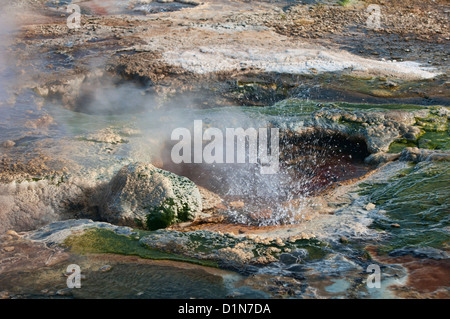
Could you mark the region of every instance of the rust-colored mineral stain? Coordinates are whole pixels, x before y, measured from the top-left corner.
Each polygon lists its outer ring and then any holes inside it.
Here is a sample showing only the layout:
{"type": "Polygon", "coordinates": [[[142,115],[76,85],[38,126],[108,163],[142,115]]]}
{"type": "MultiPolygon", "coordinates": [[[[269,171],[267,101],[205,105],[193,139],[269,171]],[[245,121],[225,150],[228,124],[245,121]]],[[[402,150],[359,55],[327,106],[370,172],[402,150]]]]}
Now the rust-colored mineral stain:
{"type": "Polygon", "coordinates": [[[84,3],[83,2],[83,6],[89,8],[92,14],[99,15],[107,15],[112,14],[115,10],[115,4],[113,4],[117,1],[107,0],[92,0],[84,3]]]}
{"type": "MultiPolygon", "coordinates": [[[[385,255],[378,255],[378,246],[368,246],[367,249],[375,260],[385,264],[400,264],[408,270],[408,279],[405,285],[420,293],[433,293],[443,288],[450,287],[450,260],[440,260],[416,258],[411,256],[392,257],[385,255]]],[[[444,293],[444,297],[440,291],[439,295],[443,298],[450,298],[450,292],[444,293]]]]}
{"type": "Polygon", "coordinates": [[[265,233],[276,230],[292,228],[296,225],[289,225],[261,226],[257,226],[229,223],[221,221],[211,222],[198,223],[194,222],[189,224],[185,224],[173,225],[168,229],[186,232],[189,231],[204,230],[225,233],[231,233],[236,235],[243,234],[260,234],[265,233]]]}

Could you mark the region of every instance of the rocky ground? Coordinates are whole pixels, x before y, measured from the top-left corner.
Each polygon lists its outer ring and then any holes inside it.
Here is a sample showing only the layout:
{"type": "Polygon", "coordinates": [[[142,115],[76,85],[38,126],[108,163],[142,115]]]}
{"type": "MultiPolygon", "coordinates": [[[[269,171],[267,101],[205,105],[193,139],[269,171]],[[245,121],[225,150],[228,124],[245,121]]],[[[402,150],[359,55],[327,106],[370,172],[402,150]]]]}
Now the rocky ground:
{"type": "MultiPolygon", "coordinates": [[[[344,89],[337,83],[339,79],[313,79],[307,76],[328,71],[338,71],[351,75],[357,75],[360,83],[369,77],[393,78],[393,82],[381,79],[380,89],[369,92],[353,92],[354,98],[367,99],[378,97],[429,99],[444,99],[448,96],[447,71],[448,26],[447,22],[448,8],[445,3],[421,2],[406,5],[399,1],[380,3],[382,15],[382,29],[378,31],[367,30],[365,20],[367,15],[365,2],[343,6],[333,3],[312,3],[286,6],[283,2],[277,3],[258,2],[251,5],[252,13],[248,13],[250,4],[244,2],[210,1],[178,11],[151,15],[104,15],[110,10],[114,11],[113,1],[101,6],[102,10],[96,11],[96,0],[79,3],[86,13],[81,19],[82,28],[70,31],[66,25],[67,15],[62,9],[43,7],[37,3],[32,16],[20,15],[19,20],[23,25],[13,50],[15,55],[22,56],[19,68],[34,78],[39,95],[60,98],[66,107],[82,111],[83,104],[90,99],[89,85],[104,85],[124,79],[136,81],[148,87],[148,92],[180,104],[180,96],[192,96],[192,103],[207,106],[228,103],[256,103],[269,99],[280,99],[298,92],[302,81],[324,85],[320,95],[336,95],[344,89]],[[234,85],[253,83],[260,69],[268,71],[266,76],[258,75],[259,94],[236,94],[234,85]],[[418,85],[412,81],[404,85],[401,80],[427,78],[440,71],[443,75],[429,83],[425,81],[418,85]],[[393,61],[415,61],[436,68],[429,73],[409,64],[398,63],[393,61]],[[46,56],[48,64],[32,65],[35,56],[46,56]],[[30,72],[29,67],[34,68],[39,72],[30,72]]],[[[358,89],[349,87],[353,83],[346,83],[345,94],[358,89]]]]}
{"type": "MultiPolygon", "coordinates": [[[[384,213],[366,197],[357,195],[360,185],[386,182],[408,169],[408,162],[423,164],[448,162],[449,158],[447,133],[449,113],[448,51],[450,33],[448,23],[450,8],[445,0],[409,1],[351,1],[346,5],[333,1],[163,1],[81,1],[81,28],[70,30],[67,25],[66,1],[12,1],[3,11],[2,25],[7,32],[2,33],[0,129],[17,120],[20,132],[9,130],[10,137],[0,139],[0,234],[4,233],[0,243],[0,283],[7,283],[11,271],[40,271],[86,254],[112,253],[154,259],[169,259],[231,269],[248,277],[236,285],[247,286],[277,298],[293,297],[310,298],[343,296],[360,298],[377,297],[364,289],[364,270],[374,260],[385,267],[387,282],[398,284],[394,290],[383,287],[383,296],[448,298],[448,266],[447,249],[420,254],[414,249],[387,256],[370,245],[387,238],[391,232],[369,227],[373,217],[384,213]],[[178,107],[194,110],[231,106],[281,107],[312,98],[307,116],[298,117],[284,116],[270,118],[271,125],[282,130],[284,140],[310,143],[332,137],[345,138],[349,145],[344,156],[355,155],[355,149],[362,149],[359,159],[352,161],[347,174],[309,194],[306,207],[300,201],[288,200],[282,203],[290,211],[303,207],[302,216],[292,225],[274,225],[259,227],[262,219],[271,217],[270,208],[249,216],[250,225],[238,224],[227,212],[243,213],[246,208],[244,202],[230,200],[190,181],[160,169],[169,167],[163,153],[150,158],[141,154],[150,148],[164,148],[155,136],[147,137],[143,128],[130,125],[101,127],[88,134],[67,132],[77,125],[60,127],[66,113],[46,111],[52,107],[76,112],[78,125],[97,127],[95,123],[130,115],[135,122],[149,105],[163,111],[178,107]],[[373,31],[366,26],[368,4],[378,4],[381,11],[381,28],[373,31]],[[349,288],[344,291],[335,290],[334,277],[345,274],[349,288]],[[437,274],[428,277],[420,270],[423,265],[437,274]],[[377,109],[364,110],[365,103],[375,103],[377,109]],[[358,165],[364,169],[352,175],[349,171],[358,165]],[[164,226],[169,228],[152,232],[155,224],[164,226]],[[349,242],[363,248],[354,249],[347,246],[349,242]],[[135,192],[144,187],[147,192],[135,192]]],[[[48,289],[37,295],[74,297],[65,291],[48,293],[48,289]]],[[[282,160],[294,167],[300,161],[291,155],[282,160]]],[[[394,230],[400,225],[380,218],[394,230]]],[[[7,291],[0,296],[11,297],[7,291]]]]}

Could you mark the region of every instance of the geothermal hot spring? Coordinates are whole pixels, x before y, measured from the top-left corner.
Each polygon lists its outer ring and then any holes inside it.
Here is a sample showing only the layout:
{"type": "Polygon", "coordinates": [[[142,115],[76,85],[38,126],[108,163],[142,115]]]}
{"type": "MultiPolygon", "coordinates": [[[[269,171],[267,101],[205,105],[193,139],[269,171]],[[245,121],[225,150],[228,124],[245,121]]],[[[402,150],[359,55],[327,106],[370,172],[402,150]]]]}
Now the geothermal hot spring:
{"type": "MultiPolygon", "coordinates": [[[[162,167],[179,175],[186,176],[199,185],[220,195],[227,204],[231,203],[231,208],[224,212],[230,222],[261,226],[295,224],[303,219],[303,210],[310,204],[308,198],[319,193],[334,184],[362,176],[370,170],[363,160],[368,154],[364,141],[350,139],[338,134],[329,134],[319,131],[297,136],[289,136],[285,134],[277,137],[276,142],[279,159],[275,165],[279,167],[276,172],[267,174],[261,172],[262,163],[255,164],[249,163],[248,148],[246,152],[246,163],[215,163],[211,164],[201,163],[185,163],[175,164],[171,159],[170,150],[174,143],[169,143],[169,151],[166,147],[162,152],[162,167]],[[232,206],[241,206],[235,210],[232,206]]],[[[212,119],[217,116],[220,121],[221,126],[228,117],[232,125],[251,125],[252,120],[248,116],[256,116],[260,119],[253,124],[261,123],[261,117],[256,109],[249,108],[247,114],[241,114],[233,108],[214,110],[207,118],[214,127],[219,121],[212,119]]],[[[247,137],[246,146],[250,145],[247,137]]],[[[270,119],[266,124],[270,125],[270,119]]],[[[193,148],[191,154],[195,154],[193,148]]]]}
{"type": "MultiPolygon", "coordinates": [[[[54,168],[65,167],[69,169],[64,179],[74,178],[82,185],[90,185],[94,188],[111,178],[122,166],[135,161],[149,162],[158,167],[189,178],[197,184],[219,195],[224,208],[218,213],[226,218],[223,223],[255,227],[296,225],[309,217],[307,213],[315,204],[310,198],[321,194],[334,186],[362,177],[372,169],[363,160],[369,154],[364,140],[318,130],[297,134],[281,129],[279,136],[279,171],[275,174],[261,174],[261,165],[246,163],[201,164],[189,163],[174,164],[171,157],[171,150],[178,141],[170,140],[172,130],[185,127],[193,132],[194,121],[202,120],[204,130],[211,126],[225,132],[227,128],[269,128],[291,121],[299,122],[319,107],[313,103],[301,100],[285,101],[263,109],[256,107],[229,106],[210,108],[193,108],[187,99],[186,105],[168,106],[144,95],[141,89],[131,85],[94,88],[74,112],[49,102],[37,111],[30,91],[17,98],[15,108],[7,109],[2,126],[2,136],[8,140],[14,140],[17,145],[6,150],[9,157],[15,156],[26,162],[38,154],[50,157],[54,168]],[[41,123],[43,118],[49,121],[41,126],[29,123],[41,123]],[[33,133],[24,133],[23,126],[27,126],[33,133]],[[24,117],[31,108],[33,113],[24,117]]],[[[73,262],[82,265],[85,274],[102,287],[87,283],[75,297],[135,298],[138,290],[142,290],[138,298],[164,298],[183,297],[188,290],[196,298],[222,298],[237,290],[242,298],[266,298],[270,296],[258,288],[238,287],[245,278],[235,273],[185,268],[170,264],[137,264],[133,261],[76,257],[73,262]],[[114,264],[115,276],[106,278],[95,273],[95,267],[100,267],[102,263],[114,264]],[[176,286],[156,290],[155,285],[162,287],[176,281],[176,286]]],[[[25,208],[32,217],[19,226],[20,230],[29,230],[61,218],[96,218],[95,203],[86,199],[75,201],[73,196],[88,197],[92,192],[72,194],[72,189],[53,190],[51,186],[28,180],[26,188],[8,195],[8,188],[3,189],[5,196],[12,195],[27,201],[27,192],[33,192],[45,206],[33,200],[31,206],[25,208]],[[54,196],[70,202],[63,206],[62,216],[49,204],[54,196]],[[42,192],[33,189],[43,188],[42,192]]],[[[59,288],[58,277],[62,267],[54,267],[40,271],[0,278],[0,283],[24,297],[43,297],[52,285],[59,288]],[[20,283],[14,289],[11,282],[20,283]]],[[[280,275],[285,270],[268,267],[261,270],[262,274],[280,275]]],[[[202,149],[208,142],[203,141],[202,149]]]]}
{"type": "MultiPolygon", "coordinates": [[[[422,118],[423,135],[415,140],[400,140],[393,143],[387,154],[396,158],[382,167],[365,161],[371,154],[365,136],[347,134],[313,121],[313,115],[323,109],[358,113],[373,112],[381,119],[389,111],[421,112],[426,106],[382,103],[378,104],[326,103],[316,101],[318,96],[329,102],[338,97],[334,91],[303,83],[297,95],[285,100],[273,95],[264,106],[238,105],[211,100],[211,92],[202,91],[174,96],[158,95],[139,83],[92,73],[70,103],[60,96],[41,97],[36,89],[18,83],[29,71],[26,65],[19,71],[13,58],[2,51],[0,57],[0,235],[11,229],[53,249],[58,246],[66,249],[68,242],[58,243],[52,235],[58,227],[77,227],[87,219],[104,223],[101,213],[104,187],[122,167],[135,162],[151,163],[158,168],[186,177],[221,200],[220,204],[200,216],[221,217],[214,221],[192,226],[204,231],[216,232],[203,247],[203,238],[188,238],[187,248],[200,241],[199,255],[211,248],[215,250],[253,245],[249,254],[271,251],[265,263],[235,267],[223,261],[216,263],[180,252],[145,249],[135,237],[153,236],[165,243],[164,230],[153,231],[135,228],[127,240],[107,232],[108,225],[93,243],[113,241],[98,251],[75,251],[63,262],[22,271],[0,272],[0,294],[4,291],[17,298],[253,298],[370,298],[407,296],[418,291],[432,297],[435,292],[448,296],[449,184],[449,161],[406,161],[394,156],[409,145],[448,154],[448,107],[439,105],[428,106],[434,113],[422,118]],[[249,153],[242,154],[245,162],[235,163],[174,163],[171,152],[179,141],[170,138],[175,129],[188,129],[193,139],[195,121],[202,121],[201,136],[207,129],[215,128],[223,134],[225,146],[227,129],[278,129],[278,171],[274,174],[261,174],[264,163],[249,163],[249,153]],[[65,267],[70,263],[80,265],[84,273],[83,289],[65,292],[65,267]],[[367,267],[374,263],[383,267],[383,281],[380,289],[371,290],[366,287],[367,267]],[[422,278],[432,277],[426,284],[409,274],[422,271],[422,278]],[[258,241],[239,241],[248,236],[259,236],[258,241]],[[113,266],[111,271],[99,272],[106,264],[113,266]],[[389,287],[405,285],[395,294],[389,287]],[[236,237],[226,237],[226,231],[233,231],[236,237]],[[49,234],[51,241],[38,241],[49,234]]],[[[38,74],[49,75],[49,64],[57,70],[74,68],[74,58],[59,52],[47,52],[30,58],[38,74]]],[[[191,5],[178,3],[166,4],[152,2],[135,10],[150,13],[181,11],[191,5]]],[[[179,231],[180,241],[186,240],[191,226],[182,224],[170,227],[166,233],[179,231]]],[[[2,47],[9,45],[11,29],[4,27],[2,47]]],[[[15,252],[0,241],[2,254],[15,252]]],[[[249,137],[241,140],[247,152],[251,147],[249,137]]],[[[31,248],[20,241],[21,249],[31,255],[31,248]]],[[[340,95],[358,100],[359,96],[348,93],[340,95]]],[[[372,82],[359,79],[361,86],[370,86],[372,82]]],[[[200,150],[211,142],[202,138],[200,150]]],[[[189,148],[194,160],[195,146],[193,141],[189,148]]],[[[88,244],[78,242],[78,248],[92,248],[88,244]]],[[[220,53],[231,57],[230,49],[220,53]]],[[[70,49],[74,43],[63,43],[70,49]]]]}
{"type": "MultiPolygon", "coordinates": [[[[96,147],[100,147],[101,143],[110,140],[114,146],[110,158],[99,160],[88,147],[76,152],[77,163],[85,167],[90,165],[99,166],[104,170],[110,166],[117,169],[116,163],[137,161],[150,162],[158,167],[188,178],[197,184],[219,195],[227,208],[221,212],[230,223],[259,226],[296,224],[303,219],[305,210],[311,205],[309,198],[343,182],[364,176],[371,168],[363,162],[369,153],[365,142],[361,139],[348,137],[343,134],[316,130],[308,130],[298,134],[289,129],[279,129],[277,138],[272,146],[270,133],[267,139],[267,152],[271,155],[271,147],[276,144],[279,153],[277,173],[271,174],[262,174],[260,158],[256,164],[250,163],[249,154],[251,148],[248,135],[243,138],[245,156],[238,163],[238,137],[233,138],[234,158],[227,162],[227,129],[263,129],[268,131],[274,127],[279,127],[288,122],[301,123],[303,117],[307,118],[313,111],[319,109],[313,102],[299,100],[285,101],[266,108],[240,106],[196,107],[192,97],[176,99],[182,102],[166,104],[143,94],[142,90],[131,85],[117,87],[93,89],[77,103],[77,112],[62,110],[56,106],[50,106],[48,110],[57,123],[62,123],[59,134],[66,137],[68,133],[79,140],[89,141],[96,147]],[[209,127],[220,131],[223,140],[212,153],[223,151],[223,163],[196,163],[194,121],[201,121],[199,128],[201,137],[200,156],[214,137],[207,141],[204,134],[209,127]],[[170,136],[180,127],[190,131],[189,145],[180,154],[189,149],[191,156],[187,162],[173,163],[172,149],[187,140],[170,136]],[[111,163],[105,166],[105,159],[111,163]]],[[[64,146],[62,152],[71,151],[64,146]]],[[[202,96],[196,96],[196,101],[201,100],[202,96]]]]}
{"type": "MultiPolygon", "coordinates": [[[[17,98],[14,108],[9,109],[2,126],[3,137],[16,143],[15,147],[7,149],[8,157],[15,156],[25,162],[38,154],[48,156],[56,169],[66,167],[67,172],[61,180],[62,186],[73,178],[76,184],[85,186],[87,191],[75,191],[70,187],[64,188],[48,185],[46,181],[38,180],[19,183],[16,191],[3,187],[4,200],[12,201],[11,206],[17,205],[11,196],[21,201],[32,203],[28,206],[21,206],[30,216],[18,229],[28,231],[56,220],[68,218],[90,218],[96,220],[96,200],[88,200],[98,186],[107,181],[123,166],[136,161],[149,162],[156,166],[188,178],[221,197],[223,208],[217,213],[225,217],[223,224],[248,227],[263,230],[268,226],[271,230],[299,225],[310,219],[311,212],[319,204],[314,199],[327,194],[330,189],[353,182],[366,175],[374,168],[363,162],[369,154],[364,140],[321,130],[307,130],[298,134],[288,127],[294,122],[298,126],[313,112],[321,108],[317,103],[304,100],[286,100],[267,107],[228,106],[209,108],[195,108],[187,98],[186,105],[168,106],[144,95],[140,88],[130,85],[123,85],[107,88],[97,87],[75,112],[50,102],[36,111],[30,91],[17,98]],[[193,132],[194,121],[202,120],[203,130],[213,127],[225,132],[227,128],[264,128],[279,127],[279,170],[277,174],[261,174],[260,164],[239,163],[232,164],[172,163],[171,150],[178,141],[169,138],[175,128],[186,128],[193,132]],[[55,197],[63,201],[64,205],[52,204],[55,197]],[[51,122],[42,126],[29,124],[45,122],[51,122]],[[39,199],[29,199],[30,192],[39,199]],[[30,108],[34,112],[24,117],[30,108]],[[28,126],[25,134],[22,126],[28,126]]],[[[72,257],[72,262],[81,265],[90,279],[83,288],[70,296],[80,298],[102,297],[107,298],[165,298],[184,297],[187,290],[195,298],[222,298],[234,294],[243,298],[270,298],[266,290],[272,279],[281,276],[295,281],[303,277],[281,262],[255,269],[235,272],[180,266],[176,263],[148,264],[132,260],[109,257],[79,257],[72,257]],[[105,263],[113,265],[115,275],[100,276],[95,270],[105,263]],[[247,276],[249,272],[258,275],[253,283],[247,276]]],[[[308,274],[310,284],[319,286],[325,296],[344,296],[364,274],[363,269],[348,258],[360,258],[361,246],[325,245],[319,242],[301,243],[310,250],[311,261],[301,270],[308,274]]],[[[43,297],[65,288],[60,283],[61,266],[54,266],[23,274],[0,276],[0,283],[18,296],[28,298],[43,297]]],[[[361,232],[360,238],[373,239],[379,237],[367,227],[376,216],[356,215],[344,220],[335,219],[330,215],[329,220],[319,228],[324,237],[339,239],[347,230],[361,232]]],[[[378,297],[393,297],[386,287],[397,282],[388,278],[382,289],[365,296],[378,297]]],[[[402,198],[398,203],[387,203],[396,209],[409,204],[407,198],[402,198]]],[[[406,278],[402,270],[388,268],[393,277],[406,278]]],[[[388,227],[386,217],[381,217],[376,227],[388,227]]],[[[303,284],[302,295],[308,294],[308,288],[303,284]]],[[[361,196],[360,205],[365,205],[366,197],[361,196]]],[[[437,179],[435,183],[442,183],[445,174],[437,179]]],[[[416,182],[424,178],[419,170],[416,182]]],[[[442,208],[429,214],[443,214],[442,208]]],[[[408,168],[402,164],[395,171],[408,168]]],[[[377,196],[383,197],[385,193],[381,190],[377,196]]],[[[415,236],[413,232],[405,236],[415,236]]]]}
{"type": "MultiPolygon", "coordinates": [[[[181,266],[175,262],[147,264],[127,257],[72,256],[71,261],[82,266],[91,282],[69,296],[79,298],[103,297],[150,298],[184,297],[187,290],[195,298],[213,298],[234,295],[244,298],[270,298],[269,290],[275,278],[284,278],[281,282],[284,287],[300,287],[296,293],[304,297],[317,295],[308,285],[316,287],[321,296],[332,297],[354,295],[362,298],[394,297],[388,286],[406,282],[407,275],[402,267],[385,265],[387,276],[381,289],[367,292],[360,282],[366,277],[364,270],[369,263],[364,246],[381,242],[383,247],[393,250],[411,246],[424,239],[432,247],[438,247],[446,240],[447,214],[446,189],[448,185],[448,168],[445,163],[423,162],[413,167],[406,162],[395,163],[387,170],[366,181],[350,197],[355,201],[342,203],[335,199],[324,205],[322,198],[334,189],[354,183],[374,171],[375,167],[363,162],[369,154],[366,142],[362,139],[331,131],[303,127],[312,113],[324,106],[308,99],[289,99],[265,107],[243,106],[197,107],[191,97],[179,98],[183,103],[168,103],[145,93],[141,87],[125,83],[117,84],[107,81],[108,85],[92,86],[77,102],[75,110],[67,110],[51,99],[37,106],[34,91],[25,90],[15,98],[14,107],[2,107],[2,139],[14,141],[14,147],[3,148],[4,165],[8,158],[15,158],[26,164],[15,169],[33,169],[36,157],[48,158],[48,176],[59,170],[65,171],[57,181],[43,177],[7,183],[1,186],[2,210],[7,213],[3,226],[5,230],[14,227],[19,231],[30,231],[57,220],[87,218],[100,221],[98,191],[125,165],[138,161],[151,163],[158,167],[189,178],[198,185],[218,195],[222,199],[221,208],[215,213],[225,218],[222,222],[212,226],[210,230],[223,231],[227,229],[252,230],[260,234],[271,231],[287,234],[297,229],[318,234],[322,240],[300,240],[290,249],[304,251],[308,254],[303,264],[294,265],[281,261],[259,267],[234,270],[213,270],[199,266],[181,266]],[[215,128],[223,132],[228,128],[279,128],[279,171],[275,174],[261,174],[261,163],[250,164],[246,152],[246,163],[173,163],[171,155],[172,148],[180,141],[171,139],[172,132],[178,128],[187,128],[194,136],[194,121],[202,120],[202,129],[215,128]],[[392,223],[398,221],[409,225],[397,231],[397,237],[392,241],[380,234],[390,232],[392,223]],[[100,276],[95,270],[105,263],[113,265],[115,276],[100,276]],[[367,212],[364,206],[373,201],[382,209],[367,212]],[[354,244],[344,243],[346,236],[357,239],[354,244]],[[338,213],[327,215],[330,207],[336,208],[338,213]],[[98,289],[98,282],[106,289],[98,289]],[[424,223],[432,226],[423,228],[424,223]]],[[[23,298],[47,297],[64,288],[60,278],[64,264],[25,273],[0,275],[0,285],[23,298]]],[[[202,150],[210,141],[202,140],[202,150]]]]}

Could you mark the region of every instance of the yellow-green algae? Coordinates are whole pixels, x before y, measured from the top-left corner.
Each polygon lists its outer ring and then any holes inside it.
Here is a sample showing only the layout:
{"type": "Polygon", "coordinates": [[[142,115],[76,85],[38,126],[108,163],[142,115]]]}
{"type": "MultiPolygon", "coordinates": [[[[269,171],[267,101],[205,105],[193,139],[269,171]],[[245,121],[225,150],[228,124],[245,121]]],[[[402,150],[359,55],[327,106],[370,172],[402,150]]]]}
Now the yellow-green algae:
{"type": "Polygon", "coordinates": [[[374,229],[387,231],[390,235],[383,251],[388,252],[395,249],[410,246],[428,246],[436,248],[444,248],[450,241],[450,234],[448,230],[450,226],[450,167],[447,162],[422,162],[401,172],[386,182],[369,185],[362,185],[361,195],[367,195],[370,202],[374,203],[381,209],[386,211],[387,220],[382,218],[376,219],[372,225],[374,229]],[[400,228],[391,227],[392,222],[399,224],[400,228]]]}
{"type": "MultiPolygon", "coordinates": [[[[132,236],[119,235],[110,230],[102,229],[92,229],[90,230],[86,230],[83,234],[70,236],[65,240],[64,244],[70,248],[72,252],[77,254],[104,253],[135,256],[147,259],[160,260],[171,260],[175,261],[188,262],[205,266],[217,267],[217,263],[209,260],[199,260],[175,254],[147,248],[140,246],[139,239],[132,236]]],[[[136,230],[140,235],[136,237],[141,237],[147,234],[147,232],[136,230]]]]}

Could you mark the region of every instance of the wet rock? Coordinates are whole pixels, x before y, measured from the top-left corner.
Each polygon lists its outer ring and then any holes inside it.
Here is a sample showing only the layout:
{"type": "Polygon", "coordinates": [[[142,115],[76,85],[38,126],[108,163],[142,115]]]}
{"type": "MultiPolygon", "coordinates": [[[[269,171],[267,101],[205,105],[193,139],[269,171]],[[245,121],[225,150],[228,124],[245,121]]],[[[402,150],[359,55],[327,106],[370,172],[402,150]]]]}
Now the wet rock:
{"type": "Polygon", "coordinates": [[[339,243],[347,244],[349,242],[348,238],[347,238],[343,236],[341,237],[340,237],[339,241],[341,242],[339,243]]]}
{"type": "Polygon", "coordinates": [[[379,152],[377,153],[371,154],[371,155],[366,158],[365,158],[364,162],[367,164],[372,165],[378,165],[396,160],[400,158],[400,153],[391,153],[379,152]]]}
{"type": "Polygon", "coordinates": [[[279,261],[287,265],[298,263],[299,259],[299,258],[293,255],[294,254],[286,253],[282,253],[279,258],[279,261]]]}
{"type": "MultiPolygon", "coordinates": [[[[80,212],[78,204],[83,205],[89,201],[85,193],[86,190],[84,181],[75,182],[66,180],[62,175],[56,176],[52,174],[46,175],[46,170],[44,162],[40,160],[36,164],[30,163],[23,164],[29,172],[24,172],[23,178],[29,179],[33,176],[39,176],[34,180],[25,181],[21,178],[15,179],[17,182],[6,184],[0,184],[0,214],[1,218],[0,229],[0,233],[12,229],[19,231],[26,231],[39,228],[50,222],[72,217],[80,212]]],[[[0,174],[4,172],[0,167],[0,174]]]]}
{"type": "Polygon", "coordinates": [[[321,274],[321,275],[325,274],[341,276],[342,273],[350,271],[361,271],[362,267],[344,256],[340,254],[330,254],[324,259],[314,262],[305,265],[305,271],[311,274],[321,274]]]}
{"type": "Polygon", "coordinates": [[[415,118],[414,113],[406,111],[398,110],[390,110],[392,111],[385,112],[384,118],[388,121],[394,121],[394,122],[403,124],[409,126],[414,124],[415,122],[415,118]]]}
{"type": "Polygon", "coordinates": [[[87,219],[80,219],[76,220],[66,220],[52,223],[34,231],[25,234],[23,238],[35,241],[42,242],[48,244],[62,244],[70,236],[76,234],[82,234],[85,230],[97,228],[100,229],[108,229],[120,235],[131,236],[136,236],[137,234],[132,228],[112,225],[104,222],[97,222],[87,219]]]}
{"type": "Polygon", "coordinates": [[[14,238],[20,238],[20,234],[19,236],[16,231],[12,230],[8,230],[5,234],[13,237],[14,238]]]}
{"type": "Polygon", "coordinates": [[[11,241],[13,240],[13,237],[8,235],[4,235],[0,236],[0,241],[6,241],[4,242],[11,241]]]}
{"type": "Polygon", "coordinates": [[[305,268],[304,266],[299,264],[294,264],[296,265],[291,266],[288,268],[287,269],[288,271],[293,272],[304,272],[305,268]]]}
{"type": "Polygon", "coordinates": [[[275,244],[280,247],[286,246],[285,245],[285,244],[281,238],[276,238],[275,240],[275,244]]]}
{"type": "Polygon", "coordinates": [[[225,297],[228,298],[232,299],[235,298],[240,298],[244,295],[241,292],[235,291],[230,293],[225,297]]]}
{"type": "Polygon", "coordinates": [[[2,142],[0,145],[5,148],[10,148],[15,146],[17,144],[13,141],[9,140],[2,142]]]}
{"type": "Polygon", "coordinates": [[[196,6],[202,4],[202,2],[197,0],[175,0],[176,2],[184,4],[196,6]]]}
{"type": "Polygon", "coordinates": [[[231,268],[239,268],[243,265],[248,264],[254,258],[254,254],[250,251],[244,247],[226,247],[218,250],[216,255],[220,258],[220,262],[224,265],[231,268]]]}
{"type": "Polygon", "coordinates": [[[400,228],[401,227],[400,224],[396,223],[391,224],[391,227],[394,228],[400,228]]]}
{"type": "Polygon", "coordinates": [[[5,299],[9,299],[10,297],[9,293],[6,291],[0,291],[0,300],[5,299]]]}
{"type": "Polygon", "coordinates": [[[450,152],[447,151],[431,150],[407,147],[402,151],[400,156],[400,160],[407,161],[417,162],[428,161],[450,161],[450,152]]]}
{"type": "Polygon", "coordinates": [[[202,211],[202,197],[196,185],[186,177],[178,176],[170,172],[159,169],[150,164],[142,163],[134,163],[123,167],[111,181],[106,190],[101,215],[108,222],[132,226],[139,226],[151,229],[164,228],[174,223],[192,220],[202,211]]]}
{"type": "Polygon", "coordinates": [[[398,87],[398,83],[391,81],[388,80],[382,85],[386,88],[393,88],[398,87]]]}
{"type": "Polygon", "coordinates": [[[184,250],[189,251],[185,248],[189,243],[189,238],[187,234],[176,231],[166,231],[158,230],[151,234],[140,239],[140,244],[145,247],[148,247],[152,249],[157,249],[176,253],[180,252],[184,250]]]}
{"type": "Polygon", "coordinates": [[[112,268],[113,267],[109,265],[105,265],[101,267],[100,266],[99,271],[104,272],[110,271],[112,268]]]}
{"type": "Polygon", "coordinates": [[[202,205],[203,211],[213,210],[218,208],[218,207],[222,202],[222,198],[218,195],[203,187],[199,186],[198,187],[199,192],[200,190],[200,194],[202,197],[202,205]]]}
{"type": "Polygon", "coordinates": [[[70,288],[63,288],[65,289],[61,289],[57,291],[56,292],[55,294],[59,296],[69,297],[73,296],[72,289],[70,288]]]}
{"type": "Polygon", "coordinates": [[[33,90],[40,96],[43,97],[47,97],[49,94],[49,88],[45,87],[37,87],[33,90]]]}
{"type": "Polygon", "coordinates": [[[413,112],[402,111],[398,110],[385,112],[373,111],[350,111],[334,108],[324,107],[313,113],[312,121],[305,121],[298,129],[304,129],[311,126],[317,130],[322,129],[339,132],[350,136],[364,139],[367,144],[367,148],[370,153],[388,152],[390,144],[401,138],[405,138],[410,140],[414,140],[420,135],[420,129],[412,126],[417,122],[413,112]]]}
{"type": "Polygon", "coordinates": [[[11,231],[8,231],[4,234],[0,236],[0,241],[2,241],[6,242],[16,240],[20,238],[20,237],[15,231],[9,230],[11,231]]]}
{"type": "Polygon", "coordinates": [[[291,252],[291,255],[295,256],[298,259],[304,259],[308,257],[309,256],[309,252],[305,249],[301,248],[302,249],[297,249],[291,252]]]}
{"type": "Polygon", "coordinates": [[[119,134],[115,132],[110,128],[105,128],[107,129],[104,129],[81,138],[86,140],[89,141],[99,143],[106,143],[115,145],[116,144],[126,143],[129,142],[125,139],[119,134]]]}
{"type": "Polygon", "coordinates": [[[445,259],[449,259],[449,256],[447,252],[435,248],[429,247],[420,247],[418,248],[409,247],[405,248],[397,249],[388,254],[392,257],[398,257],[403,256],[410,255],[417,258],[424,258],[440,260],[445,259]]]}
{"type": "Polygon", "coordinates": [[[235,202],[230,202],[229,205],[232,209],[240,209],[245,207],[245,206],[244,202],[240,201],[233,201],[235,202]]]}
{"type": "Polygon", "coordinates": [[[421,134],[421,130],[417,127],[415,126],[411,126],[406,130],[408,131],[404,134],[403,135],[404,138],[409,141],[413,141],[417,140],[418,136],[421,134]]]}
{"type": "Polygon", "coordinates": [[[262,265],[278,261],[274,256],[274,244],[268,247],[268,243],[259,243],[247,237],[239,237],[229,233],[222,233],[203,230],[199,230],[183,232],[171,230],[161,229],[139,239],[141,246],[151,249],[155,249],[166,252],[180,254],[187,257],[205,260],[210,260],[218,262],[223,267],[237,270],[240,272],[248,272],[251,265],[262,265]]]}
{"type": "Polygon", "coordinates": [[[5,245],[5,247],[0,246],[0,275],[13,271],[16,272],[29,271],[41,268],[47,266],[51,266],[67,260],[68,254],[64,252],[62,248],[53,246],[51,247],[44,243],[22,239],[14,242],[14,246],[9,246],[5,245]]]}
{"type": "Polygon", "coordinates": [[[51,116],[47,114],[39,118],[34,120],[30,120],[25,123],[25,127],[33,129],[47,129],[50,125],[54,124],[54,118],[51,116]]]}

